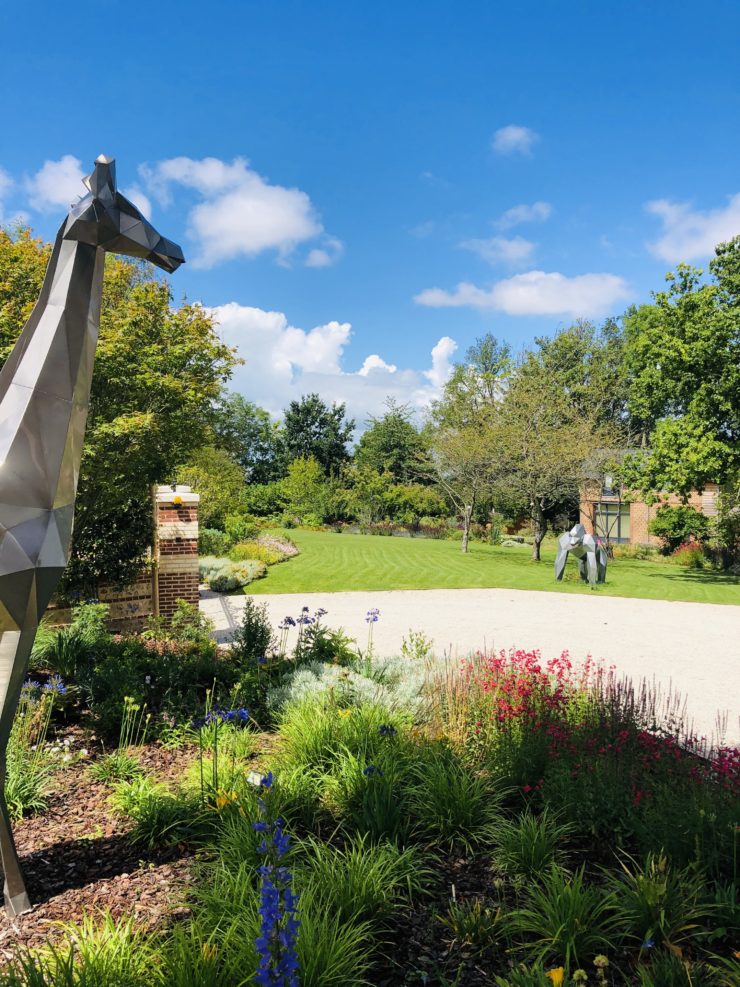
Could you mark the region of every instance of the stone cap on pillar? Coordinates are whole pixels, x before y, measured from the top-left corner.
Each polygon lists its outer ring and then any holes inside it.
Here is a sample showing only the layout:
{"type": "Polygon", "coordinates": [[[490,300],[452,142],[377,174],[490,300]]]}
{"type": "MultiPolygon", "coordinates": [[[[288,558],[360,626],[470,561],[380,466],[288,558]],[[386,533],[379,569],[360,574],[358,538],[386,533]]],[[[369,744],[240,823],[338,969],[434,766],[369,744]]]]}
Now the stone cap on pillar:
{"type": "Polygon", "coordinates": [[[158,504],[189,505],[195,505],[199,503],[200,499],[200,495],[192,491],[189,485],[175,484],[177,485],[157,485],[155,492],[155,499],[158,504]]]}

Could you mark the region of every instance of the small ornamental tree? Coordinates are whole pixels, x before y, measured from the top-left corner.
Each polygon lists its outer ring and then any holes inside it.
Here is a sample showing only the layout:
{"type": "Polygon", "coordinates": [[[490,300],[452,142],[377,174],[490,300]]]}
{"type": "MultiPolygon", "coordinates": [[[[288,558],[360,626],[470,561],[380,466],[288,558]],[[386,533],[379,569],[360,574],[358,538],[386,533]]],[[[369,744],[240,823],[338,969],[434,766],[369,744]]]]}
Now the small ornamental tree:
{"type": "Polygon", "coordinates": [[[649,528],[650,532],[662,540],[664,551],[673,552],[679,545],[692,539],[701,542],[708,537],[710,529],[710,522],[708,517],[689,505],[674,506],[664,505],[658,509],[656,516],[650,523],[649,528]]]}

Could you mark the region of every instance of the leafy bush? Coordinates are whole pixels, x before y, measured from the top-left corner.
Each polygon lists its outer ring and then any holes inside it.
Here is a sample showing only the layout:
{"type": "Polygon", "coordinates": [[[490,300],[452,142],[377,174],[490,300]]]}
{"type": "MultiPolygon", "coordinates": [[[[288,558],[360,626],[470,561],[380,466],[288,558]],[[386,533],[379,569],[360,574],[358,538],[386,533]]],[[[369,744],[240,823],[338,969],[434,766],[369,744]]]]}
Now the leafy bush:
{"type": "Polygon", "coordinates": [[[238,683],[240,668],[217,653],[215,642],[209,640],[207,644],[147,639],[130,634],[113,640],[104,651],[92,655],[78,673],[77,683],[96,727],[106,736],[117,735],[120,730],[126,696],[141,706],[145,705],[152,714],[152,726],[156,731],[180,718],[190,718],[192,711],[202,707],[207,693],[215,688],[222,695],[228,694],[238,683]]]}
{"type": "Polygon", "coordinates": [[[662,539],[664,551],[672,553],[680,544],[688,541],[692,538],[700,542],[706,540],[709,534],[710,526],[709,518],[691,506],[685,505],[676,506],[662,505],[657,511],[654,519],[649,523],[650,532],[662,539]]]}
{"type": "Polygon", "coordinates": [[[703,882],[702,875],[693,868],[678,869],[671,866],[664,854],[649,853],[643,866],[631,861],[632,867],[623,862],[623,874],[609,874],[607,880],[614,893],[616,909],[625,939],[638,947],[648,941],[671,948],[682,946],[688,939],[695,938],[703,932],[703,924],[713,911],[712,905],[702,901],[703,882]]]}
{"type": "Polygon", "coordinates": [[[366,920],[376,925],[383,924],[389,920],[399,903],[410,900],[422,892],[431,875],[430,871],[422,865],[419,852],[414,847],[403,850],[388,842],[373,844],[363,834],[350,837],[341,849],[309,837],[298,845],[298,857],[294,870],[297,884],[310,890],[317,905],[338,914],[343,921],[366,920]]]}
{"type": "Polygon", "coordinates": [[[613,546],[613,556],[615,559],[636,560],[642,561],[654,559],[658,552],[655,546],[643,544],[618,544],[613,546]]]}
{"type": "Polygon", "coordinates": [[[571,876],[554,864],[548,873],[538,882],[527,887],[523,906],[516,909],[510,914],[508,922],[512,934],[520,939],[522,947],[537,962],[551,960],[563,963],[566,969],[582,966],[597,954],[613,948],[621,930],[614,913],[614,894],[585,884],[583,866],[571,876]]]}
{"type": "Polygon", "coordinates": [[[274,635],[267,611],[267,605],[263,603],[258,604],[252,597],[246,597],[239,627],[232,638],[231,654],[240,664],[245,665],[255,663],[264,658],[272,651],[275,643],[274,635]]]}
{"type": "Polygon", "coordinates": [[[706,568],[707,560],[704,550],[701,545],[689,541],[678,546],[673,552],[671,557],[676,564],[684,568],[699,569],[706,568]]]}
{"type": "Polygon", "coordinates": [[[38,683],[29,680],[24,684],[9,736],[6,757],[5,799],[11,819],[17,820],[27,813],[44,811],[49,803],[47,797],[54,766],[50,758],[46,741],[54,700],[54,690],[42,689],[38,683]]]}
{"type": "Polygon", "coordinates": [[[150,777],[143,776],[127,781],[120,781],[113,792],[112,803],[117,810],[134,821],[134,826],[129,835],[130,842],[150,848],[173,845],[183,841],[202,842],[213,833],[214,813],[203,805],[197,795],[183,792],[172,793],[164,785],[154,782],[150,777]]]}
{"type": "Polygon", "coordinates": [[[496,946],[506,935],[505,920],[500,906],[494,908],[486,905],[478,898],[460,901],[455,899],[451,902],[447,914],[439,919],[452,934],[452,943],[474,947],[480,951],[496,946]]]}
{"type": "Polygon", "coordinates": [[[239,562],[235,562],[227,558],[221,559],[210,557],[205,557],[199,560],[199,570],[200,578],[207,583],[214,592],[225,593],[232,592],[241,589],[256,579],[261,578],[266,574],[266,567],[264,563],[257,560],[247,560],[239,562]]]}
{"type": "Polygon", "coordinates": [[[156,957],[155,942],[148,940],[143,929],[137,925],[134,915],[115,920],[106,912],[101,919],[87,914],[80,924],[64,924],[61,928],[66,940],[66,945],[50,945],[38,953],[22,952],[0,976],[1,987],[114,987],[140,987],[144,983],[152,983],[152,970],[156,957]]]}
{"type": "Polygon", "coordinates": [[[201,527],[199,531],[198,547],[199,555],[202,556],[221,557],[225,556],[232,542],[230,537],[226,532],[216,529],[205,528],[201,527]]]}
{"type": "Polygon", "coordinates": [[[507,874],[528,879],[537,879],[555,863],[562,864],[564,857],[562,845],[572,831],[572,827],[566,824],[559,824],[547,807],[538,818],[528,808],[515,819],[501,819],[496,826],[493,836],[495,863],[507,874]]]}
{"type": "Polygon", "coordinates": [[[257,560],[262,562],[269,566],[285,561],[289,557],[277,548],[262,543],[258,541],[243,541],[233,546],[229,553],[229,557],[236,562],[240,562],[246,560],[257,560]]]}
{"type": "Polygon", "coordinates": [[[437,743],[418,749],[409,769],[408,796],[409,813],[416,832],[435,845],[463,848],[468,851],[479,845],[490,844],[494,831],[500,820],[500,807],[503,793],[496,790],[490,781],[465,765],[451,749],[437,743]]]}

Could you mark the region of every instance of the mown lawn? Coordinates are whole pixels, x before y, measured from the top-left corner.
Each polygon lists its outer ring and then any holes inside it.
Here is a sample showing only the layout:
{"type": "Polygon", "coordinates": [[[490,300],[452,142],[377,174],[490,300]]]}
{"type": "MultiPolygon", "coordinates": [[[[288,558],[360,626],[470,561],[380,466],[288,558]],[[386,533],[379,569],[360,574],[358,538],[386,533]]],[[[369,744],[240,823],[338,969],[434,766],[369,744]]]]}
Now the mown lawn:
{"type": "Polygon", "coordinates": [[[593,591],[578,580],[577,563],[570,559],[563,583],[556,583],[553,573],[555,543],[544,544],[541,564],[531,562],[529,548],[504,548],[472,543],[467,557],[461,553],[459,542],[296,530],[290,533],[302,552],[296,558],[270,568],[268,576],[249,586],[249,593],[264,594],[375,590],[451,588],[507,588],[573,593],[597,592],[615,596],[730,604],[740,604],[740,578],[715,572],[693,571],[668,564],[623,560],[612,561],[609,565],[606,584],[593,591]]]}

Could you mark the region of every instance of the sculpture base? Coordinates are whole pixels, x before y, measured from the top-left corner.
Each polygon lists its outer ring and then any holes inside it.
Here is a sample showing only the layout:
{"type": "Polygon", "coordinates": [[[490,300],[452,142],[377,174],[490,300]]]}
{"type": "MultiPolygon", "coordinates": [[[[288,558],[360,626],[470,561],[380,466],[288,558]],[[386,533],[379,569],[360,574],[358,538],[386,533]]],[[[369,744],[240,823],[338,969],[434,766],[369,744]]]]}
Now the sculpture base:
{"type": "Polygon", "coordinates": [[[13,897],[9,897],[6,890],[5,897],[5,909],[8,915],[12,917],[18,916],[30,911],[32,907],[28,894],[24,891],[13,897]]]}

